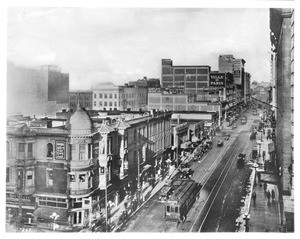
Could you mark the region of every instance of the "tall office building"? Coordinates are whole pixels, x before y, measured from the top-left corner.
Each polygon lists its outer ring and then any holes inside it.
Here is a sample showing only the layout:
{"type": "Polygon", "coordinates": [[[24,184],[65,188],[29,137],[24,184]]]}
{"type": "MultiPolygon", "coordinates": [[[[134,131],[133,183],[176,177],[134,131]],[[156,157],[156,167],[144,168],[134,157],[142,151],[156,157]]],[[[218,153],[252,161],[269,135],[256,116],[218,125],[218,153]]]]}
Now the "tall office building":
{"type": "Polygon", "coordinates": [[[176,88],[181,89],[181,93],[204,94],[205,89],[209,88],[209,75],[211,68],[210,66],[206,65],[192,66],[194,65],[173,66],[172,60],[168,59],[162,59],[162,74],[161,78],[162,82],[162,88],[176,88]]]}
{"type": "Polygon", "coordinates": [[[16,66],[8,62],[7,73],[7,114],[12,115],[21,114],[31,116],[54,116],[57,111],[68,108],[69,98],[69,73],[62,73],[60,68],[56,66],[44,66],[37,68],[27,68],[16,66]]]}

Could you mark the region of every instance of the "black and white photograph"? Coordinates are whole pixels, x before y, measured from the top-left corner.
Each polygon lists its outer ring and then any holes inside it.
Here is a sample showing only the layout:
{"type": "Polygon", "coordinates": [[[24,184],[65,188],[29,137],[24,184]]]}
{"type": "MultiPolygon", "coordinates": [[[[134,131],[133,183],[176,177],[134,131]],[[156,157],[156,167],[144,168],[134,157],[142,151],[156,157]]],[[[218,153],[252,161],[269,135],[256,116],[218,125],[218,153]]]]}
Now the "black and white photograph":
{"type": "Polygon", "coordinates": [[[296,1],[200,1],[182,1],[161,1],[129,2],[112,1],[105,5],[95,5],[89,1],[34,3],[7,2],[3,9],[4,14],[1,19],[5,28],[1,33],[5,41],[1,64],[4,102],[3,119],[2,152],[3,228],[4,238],[26,233],[43,234],[83,233],[89,238],[94,233],[140,233],[138,237],[162,232],[169,238],[177,234],[199,236],[233,234],[240,238],[255,232],[262,236],[284,234],[295,237],[295,179],[296,125],[294,75],[296,1]]]}

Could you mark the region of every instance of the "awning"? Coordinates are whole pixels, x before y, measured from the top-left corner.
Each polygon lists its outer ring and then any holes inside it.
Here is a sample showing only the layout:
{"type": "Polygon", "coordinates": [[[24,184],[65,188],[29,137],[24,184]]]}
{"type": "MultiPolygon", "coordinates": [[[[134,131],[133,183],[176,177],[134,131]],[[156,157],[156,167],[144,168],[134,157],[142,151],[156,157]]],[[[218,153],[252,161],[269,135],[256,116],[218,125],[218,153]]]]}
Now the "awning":
{"type": "Polygon", "coordinates": [[[151,165],[148,164],[144,165],[142,170],[140,174],[142,175],[144,173],[152,167],[152,165],[151,165]]]}
{"type": "Polygon", "coordinates": [[[50,220],[52,220],[50,216],[54,213],[58,214],[59,216],[57,220],[58,221],[67,222],[68,220],[68,214],[67,209],[54,208],[44,207],[39,207],[34,211],[32,215],[35,217],[50,220]]]}
{"type": "Polygon", "coordinates": [[[189,141],[182,143],[180,147],[181,148],[185,149],[188,148],[191,143],[192,142],[189,141]]]}
{"type": "Polygon", "coordinates": [[[198,142],[199,140],[199,138],[195,136],[192,136],[192,142],[198,142]]]}

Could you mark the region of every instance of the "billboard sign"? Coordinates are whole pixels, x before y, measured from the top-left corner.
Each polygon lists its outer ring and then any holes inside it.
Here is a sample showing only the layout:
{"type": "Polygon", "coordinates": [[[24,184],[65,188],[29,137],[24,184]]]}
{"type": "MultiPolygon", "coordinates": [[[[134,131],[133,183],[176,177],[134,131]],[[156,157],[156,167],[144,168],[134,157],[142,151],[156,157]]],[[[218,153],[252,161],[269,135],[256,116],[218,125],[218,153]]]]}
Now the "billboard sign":
{"type": "Polygon", "coordinates": [[[211,73],[209,77],[210,77],[210,86],[217,87],[225,87],[225,73],[211,73]]]}

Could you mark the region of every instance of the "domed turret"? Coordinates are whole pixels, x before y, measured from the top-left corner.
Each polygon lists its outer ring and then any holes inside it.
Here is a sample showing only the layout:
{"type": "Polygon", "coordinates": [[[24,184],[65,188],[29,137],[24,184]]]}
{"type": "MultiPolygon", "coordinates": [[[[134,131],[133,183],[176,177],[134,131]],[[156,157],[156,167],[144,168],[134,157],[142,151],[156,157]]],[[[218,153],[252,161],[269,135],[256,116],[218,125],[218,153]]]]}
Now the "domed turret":
{"type": "Polygon", "coordinates": [[[91,134],[91,130],[92,126],[91,121],[88,115],[78,104],[76,111],[70,118],[69,122],[70,126],[70,131],[71,135],[84,135],[91,134]]]}

